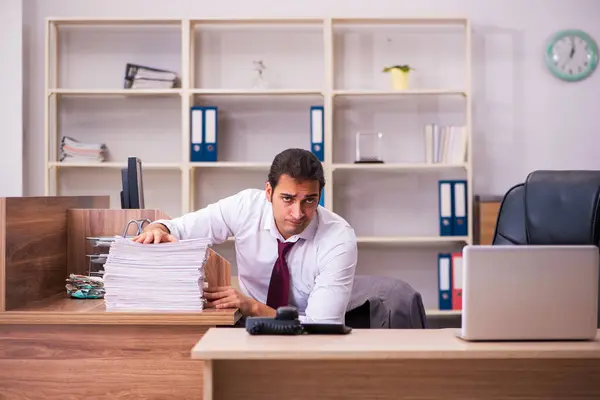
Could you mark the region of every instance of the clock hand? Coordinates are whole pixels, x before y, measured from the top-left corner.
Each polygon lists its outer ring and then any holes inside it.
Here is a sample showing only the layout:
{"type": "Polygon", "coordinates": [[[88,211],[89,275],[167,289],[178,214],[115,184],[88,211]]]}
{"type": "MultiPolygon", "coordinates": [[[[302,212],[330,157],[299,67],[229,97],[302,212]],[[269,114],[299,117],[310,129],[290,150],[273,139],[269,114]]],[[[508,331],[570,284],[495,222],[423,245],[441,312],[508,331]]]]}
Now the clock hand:
{"type": "Polygon", "coordinates": [[[572,60],[575,50],[575,46],[574,39],[575,38],[571,37],[571,46],[570,57],[572,60]]]}

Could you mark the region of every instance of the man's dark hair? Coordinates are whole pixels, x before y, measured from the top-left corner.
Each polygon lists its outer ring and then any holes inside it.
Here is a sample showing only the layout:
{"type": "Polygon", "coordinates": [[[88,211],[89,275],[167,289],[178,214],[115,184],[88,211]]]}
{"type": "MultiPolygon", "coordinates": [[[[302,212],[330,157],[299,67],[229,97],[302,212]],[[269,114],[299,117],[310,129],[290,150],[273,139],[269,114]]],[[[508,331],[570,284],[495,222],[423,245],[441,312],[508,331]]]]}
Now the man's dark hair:
{"type": "Polygon", "coordinates": [[[281,175],[285,174],[298,181],[319,181],[319,191],[321,191],[325,185],[325,181],[323,169],[321,161],[310,151],[298,148],[290,148],[276,155],[272,163],[268,176],[268,180],[274,191],[281,175]]]}

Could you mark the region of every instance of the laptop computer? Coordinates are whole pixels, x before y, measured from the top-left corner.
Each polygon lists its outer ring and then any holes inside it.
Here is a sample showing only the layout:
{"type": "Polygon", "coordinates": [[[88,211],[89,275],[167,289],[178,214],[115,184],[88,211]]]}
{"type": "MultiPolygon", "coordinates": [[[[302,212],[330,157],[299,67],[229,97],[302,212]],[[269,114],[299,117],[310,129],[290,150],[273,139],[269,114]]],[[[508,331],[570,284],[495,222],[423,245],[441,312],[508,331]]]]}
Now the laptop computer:
{"type": "Polygon", "coordinates": [[[462,326],[458,337],[471,341],[530,340],[592,340],[596,337],[598,320],[599,248],[595,246],[506,246],[468,245],[463,248],[463,269],[462,326]]]}

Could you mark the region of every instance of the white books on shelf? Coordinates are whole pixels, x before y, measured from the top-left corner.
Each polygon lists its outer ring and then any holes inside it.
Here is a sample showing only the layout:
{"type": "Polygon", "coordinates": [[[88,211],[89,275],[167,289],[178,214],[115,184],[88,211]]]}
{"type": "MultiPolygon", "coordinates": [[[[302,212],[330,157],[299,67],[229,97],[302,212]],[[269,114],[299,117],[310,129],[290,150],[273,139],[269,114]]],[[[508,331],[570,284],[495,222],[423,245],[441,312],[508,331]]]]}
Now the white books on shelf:
{"type": "Polygon", "coordinates": [[[425,139],[425,161],[429,164],[464,164],[467,160],[468,133],[465,126],[441,126],[437,124],[427,124],[424,129],[425,139]]]}
{"type": "Polygon", "coordinates": [[[101,143],[88,143],[82,142],[68,136],[64,136],[61,141],[60,148],[61,157],[60,162],[80,162],[99,163],[105,161],[107,153],[107,148],[105,144],[101,143]]]}
{"type": "Polygon", "coordinates": [[[189,239],[170,243],[150,244],[141,244],[119,236],[112,243],[104,268],[105,311],[138,312],[198,312],[203,310],[204,267],[208,258],[208,250],[211,243],[209,239],[189,239]]]}

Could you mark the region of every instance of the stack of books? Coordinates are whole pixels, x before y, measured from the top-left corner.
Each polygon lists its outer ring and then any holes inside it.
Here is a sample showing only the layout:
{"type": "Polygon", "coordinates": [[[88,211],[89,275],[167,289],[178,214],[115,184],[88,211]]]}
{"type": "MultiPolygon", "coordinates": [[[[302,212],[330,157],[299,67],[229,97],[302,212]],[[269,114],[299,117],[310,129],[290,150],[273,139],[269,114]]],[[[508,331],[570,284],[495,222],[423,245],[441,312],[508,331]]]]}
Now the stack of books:
{"type": "Polygon", "coordinates": [[[84,143],[70,137],[64,136],[61,141],[60,150],[61,155],[60,160],[62,162],[82,162],[99,163],[106,160],[108,151],[106,145],[102,143],[84,143]]]}
{"type": "Polygon", "coordinates": [[[104,268],[104,296],[106,311],[134,312],[197,312],[203,310],[204,268],[209,256],[210,239],[190,239],[171,243],[149,244],[141,244],[119,236],[112,243],[104,268]]]}
{"type": "Polygon", "coordinates": [[[127,64],[124,82],[124,89],[167,89],[180,87],[180,80],[175,72],[162,69],[154,68],[130,63],[127,64]]]}
{"type": "Polygon", "coordinates": [[[425,159],[427,164],[446,164],[459,165],[467,162],[468,135],[466,126],[446,126],[433,123],[425,125],[425,159]]]}

